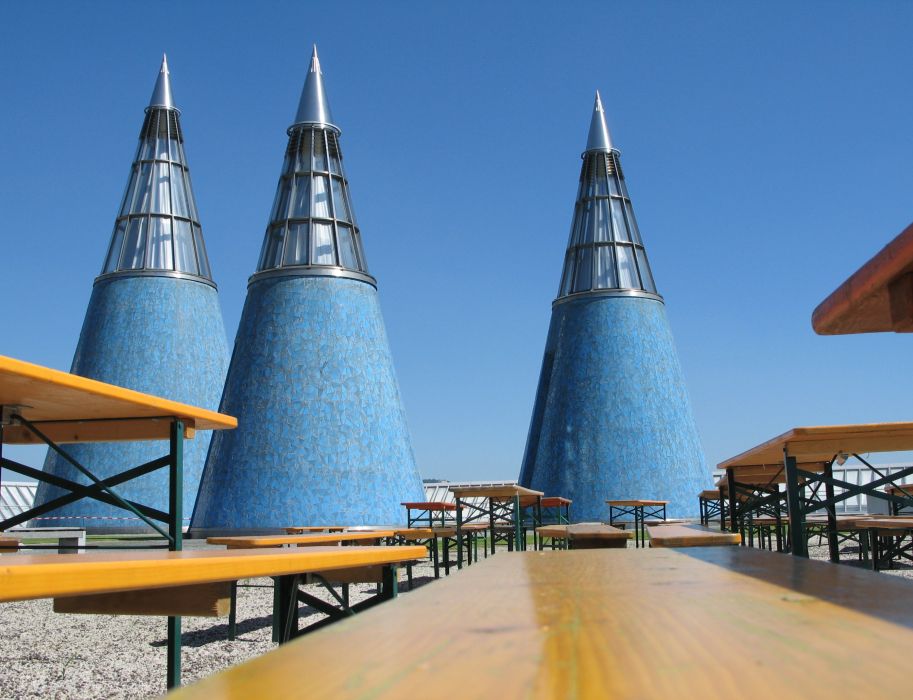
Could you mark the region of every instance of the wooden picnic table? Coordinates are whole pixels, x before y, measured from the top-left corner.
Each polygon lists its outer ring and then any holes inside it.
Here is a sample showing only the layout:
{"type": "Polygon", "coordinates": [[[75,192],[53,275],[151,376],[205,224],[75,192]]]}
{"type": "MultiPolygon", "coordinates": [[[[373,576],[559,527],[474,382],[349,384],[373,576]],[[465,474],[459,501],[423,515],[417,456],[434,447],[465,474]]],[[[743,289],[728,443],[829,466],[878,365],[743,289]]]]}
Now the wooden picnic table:
{"type": "Polygon", "coordinates": [[[609,508],[609,517],[610,525],[614,525],[618,517],[630,516],[634,517],[635,545],[638,548],[646,546],[645,522],[647,518],[658,518],[662,521],[666,521],[666,507],[669,501],[661,500],[639,499],[616,499],[605,501],[609,508]]]}
{"type": "Polygon", "coordinates": [[[449,490],[455,495],[457,510],[458,568],[462,568],[463,554],[463,524],[487,519],[491,532],[491,553],[495,554],[496,542],[496,522],[501,521],[506,522],[512,529],[512,536],[518,550],[526,549],[525,538],[523,532],[520,499],[524,497],[532,497],[537,499],[538,516],[541,520],[541,509],[538,503],[545,493],[513,484],[508,485],[451,487],[449,490]],[[482,506],[467,499],[482,499],[482,506]]]}
{"type": "MultiPolygon", "coordinates": [[[[0,522],[0,532],[84,498],[93,499],[128,511],[166,539],[170,550],[182,550],[183,533],[183,441],[194,437],[196,430],[235,429],[238,420],[230,416],[0,355],[0,467],[55,487],[62,493],[52,500],[26,510],[0,522]],[[168,440],[168,453],[161,458],[100,478],[91,471],[92,465],[82,465],[71,457],[64,446],[70,443],[160,439],[168,440]],[[91,483],[87,485],[18,463],[3,456],[2,444],[45,444],[66,460],[91,483]],[[160,469],[168,469],[168,511],[123,498],[116,489],[122,484],[144,477],[160,469]]],[[[169,650],[180,644],[180,616],[168,616],[168,638],[169,650]]],[[[180,654],[168,654],[168,683],[180,678],[180,654]]]]}
{"type": "MultiPolygon", "coordinates": [[[[240,579],[267,576],[279,577],[280,597],[277,606],[285,641],[297,632],[297,577],[302,574],[342,571],[369,566],[382,567],[388,572],[382,600],[395,596],[395,565],[422,556],[425,550],[420,547],[322,547],[302,549],[284,549],[167,551],[155,550],[91,553],[76,557],[66,554],[27,555],[19,554],[0,557],[0,602],[54,598],[55,612],[160,615],[172,617],[185,615],[206,616],[222,614],[226,611],[230,584],[240,579]]],[[[168,688],[180,685],[180,634],[168,639],[168,688]]]]}
{"type": "Polygon", "coordinates": [[[859,485],[835,479],[833,475],[833,464],[852,455],[867,468],[872,466],[860,455],[876,452],[913,450],[913,422],[803,427],[794,428],[719,464],[719,468],[726,471],[729,486],[731,529],[738,530],[738,517],[746,508],[771,507],[779,509],[784,498],[788,509],[792,553],[798,556],[807,556],[807,543],[804,534],[805,515],[824,508],[829,514],[829,543],[831,560],[839,561],[836,531],[835,511],[838,500],[835,489],[842,488],[841,501],[849,496],[866,495],[913,507],[913,498],[897,494],[888,494],[881,490],[885,485],[894,484],[913,473],[913,467],[907,467],[891,475],[879,476],[866,484],[859,485]],[[733,497],[745,484],[761,485],[755,496],[739,504],[733,497]],[[817,491],[817,496],[807,504],[800,493],[801,488],[817,491]],[[773,487],[779,478],[787,485],[785,493],[773,487]]]}
{"type": "Polygon", "coordinates": [[[431,501],[424,501],[422,502],[403,502],[400,504],[406,508],[407,516],[407,527],[411,527],[416,524],[425,524],[430,527],[436,524],[442,526],[446,525],[446,517],[448,513],[455,513],[457,507],[456,503],[431,501]],[[413,516],[413,511],[418,511],[418,515],[413,516]]]}
{"type": "Polygon", "coordinates": [[[816,333],[823,335],[851,334],[889,331],[900,332],[913,332],[913,224],[865,263],[824,300],[813,312],[812,325],[816,333]]]}
{"type": "Polygon", "coordinates": [[[498,558],[358,617],[181,689],[173,700],[223,700],[246,697],[402,698],[427,696],[429,687],[459,688],[461,697],[694,698],[734,696],[744,700],[800,697],[897,695],[897,677],[884,669],[905,668],[913,638],[913,588],[911,582],[866,571],[739,547],[714,547],[685,550],[583,550],[527,553],[498,558]],[[435,635],[428,622],[447,630],[447,635],[435,635]]]}

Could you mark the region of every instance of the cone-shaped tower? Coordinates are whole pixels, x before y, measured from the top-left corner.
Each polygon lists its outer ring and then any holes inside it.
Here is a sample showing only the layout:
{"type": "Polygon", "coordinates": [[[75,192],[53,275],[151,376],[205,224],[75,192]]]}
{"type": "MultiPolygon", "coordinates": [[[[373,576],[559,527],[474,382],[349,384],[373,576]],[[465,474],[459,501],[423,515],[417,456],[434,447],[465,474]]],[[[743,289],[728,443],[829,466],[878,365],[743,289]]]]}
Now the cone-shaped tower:
{"type": "Polygon", "coordinates": [[[288,146],[256,273],[251,277],[220,409],[238,417],[239,429],[214,436],[190,527],[196,533],[267,531],[292,525],[397,523],[403,519],[402,500],[421,500],[422,492],[377,295],[375,279],[369,274],[343,168],[339,142],[340,131],[331,117],[315,47],[295,122],[289,129],[288,146]]]}
{"type": "MultiPolygon", "coordinates": [[[[216,288],[211,274],[185,156],[179,111],[174,107],[167,62],[163,59],[150,103],[146,110],[138,147],[100,276],[96,278],[71,369],[73,373],[213,410],[217,407],[228,363],[228,346],[216,288]]],[[[101,479],[167,453],[167,443],[146,442],[73,445],[68,451],[101,479]]],[[[146,526],[125,511],[91,500],[80,500],[33,522],[39,525],[69,525],[123,531],[146,526]]],[[[160,470],[117,488],[120,495],[168,511],[168,470],[160,470]]],[[[184,454],[184,503],[193,504],[212,433],[202,432],[186,443],[184,454]]],[[[83,483],[88,481],[67,462],[50,452],[44,464],[45,471],[83,483]]],[[[37,506],[61,494],[57,488],[41,482],[36,498],[37,506]]]]}
{"type": "Polygon", "coordinates": [[[608,514],[605,499],[668,499],[670,515],[690,515],[707,478],[705,463],[662,297],[657,292],[621,169],[618,151],[612,146],[601,100],[597,93],[562,277],[551,320],[520,479],[522,485],[573,499],[574,520],[604,520],[608,514]]]}

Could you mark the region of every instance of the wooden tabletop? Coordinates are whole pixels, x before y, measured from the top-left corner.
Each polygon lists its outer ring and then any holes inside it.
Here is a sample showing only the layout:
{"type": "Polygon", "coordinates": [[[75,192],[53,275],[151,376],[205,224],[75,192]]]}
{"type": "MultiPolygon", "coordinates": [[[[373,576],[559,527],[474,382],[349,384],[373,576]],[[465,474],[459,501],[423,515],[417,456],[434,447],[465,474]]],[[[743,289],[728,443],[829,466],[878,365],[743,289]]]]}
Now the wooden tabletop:
{"type": "Polygon", "coordinates": [[[324,533],[275,535],[227,536],[217,536],[207,538],[207,543],[213,545],[223,545],[233,548],[247,548],[276,547],[293,544],[304,545],[329,544],[354,541],[375,540],[381,538],[394,536],[395,532],[393,529],[371,531],[324,533]]]}
{"type": "Polygon", "coordinates": [[[402,502],[401,505],[409,509],[436,511],[456,511],[457,508],[455,503],[443,502],[402,502]]]}
{"type": "Polygon", "coordinates": [[[858,527],[867,529],[871,528],[884,529],[900,529],[904,530],[909,529],[913,530],[913,518],[907,517],[882,517],[880,518],[869,518],[864,520],[860,520],[857,524],[858,527]]]}
{"type": "Polygon", "coordinates": [[[913,484],[902,484],[897,486],[891,485],[886,486],[883,490],[887,493],[894,495],[908,496],[913,495],[913,484]]]}
{"type": "Polygon", "coordinates": [[[704,490],[700,492],[699,497],[706,500],[719,500],[721,493],[719,489],[715,489],[713,490],[704,490]]]}
{"type": "Polygon", "coordinates": [[[517,485],[499,485],[495,486],[480,486],[452,487],[449,489],[459,499],[477,497],[496,498],[511,497],[516,495],[523,496],[544,496],[543,492],[533,490],[517,485]]]}
{"type": "MultiPolygon", "coordinates": [[[[168,439],[170,432],[171,418],[179,418],[185,422],[185,437],[192,437],[195,430],[231,429],[237,426],[236,418],[212,411],[10,358],[0,355],[0,405],[20,407],[19,413],[57,443],[153,439],[168,439]]],[[[33,444],[41,442],[24,427],[14,425],[3,428],[3,442],[10,444],[33,444]]]]}
{"type": "Polygon", "coordinates": [[[424,558],[428,552],[424,546],[402,546],[398,547],[318,547],[302,549],[202,550],[171,552],[162,550],[74,554],[6,555],[0,557],[0,602],[30,599],[128,591],[259,577],[315,572],[410,561],[424,558]]]}
{"type": "Polygon", "coordinates": [[[818,464],[820,469],[837,454],[860,454],[876,452],[913,450],[913,422],[888,423],[803,427],[794,428],[719,464],[718,468],[770,466],[772,473],[783,466],[784,452],[796,458],[799,464],[818,464]]]}
{"type": "Polygon", "coordinates": [[[897,695],[897,677],[884,669],[905,667],[913,641],[913,586],[910,581],[862,570],[741,547],[722,547],[685,550],[582,550],[517,553],[493,557],[454,576],[305,637],[176,692],[174,700],[264,697],[402,698],[427,696],[429,687],[459,688],[461,698],[687,698],[736,697],[741,700],[897,695]]]}
{"type": "Polygon", "coordinates": [[[317,533],[324,532],[330,533],[335,532],[342,532],[348,529],[346,526],[291,526],[285,528],[287,534],[317,533]]]}
{"type": "Polygon", "coordinates": [[[630,500],[605,500],[606,503],[611,506],[656,506],[668,504],[669,501],[661,500],[628,499],[630,500]]]}
{"type": "Polygon", "coordinates": [[[814,310],[812,317],[812,325],[816,333],[826,335],[864,333],[885,331],[906,332],[913,331],[913,321],[911,300],[913,263],[913,224],[902,232],[847,279],[814,310]]]}

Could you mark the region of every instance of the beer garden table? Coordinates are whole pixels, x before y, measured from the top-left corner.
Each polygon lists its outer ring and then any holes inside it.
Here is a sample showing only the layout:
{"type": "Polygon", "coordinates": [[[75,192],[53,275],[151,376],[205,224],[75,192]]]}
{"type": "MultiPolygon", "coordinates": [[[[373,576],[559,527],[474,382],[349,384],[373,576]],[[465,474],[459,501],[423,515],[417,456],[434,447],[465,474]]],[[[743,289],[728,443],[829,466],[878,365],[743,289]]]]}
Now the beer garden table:
{"type": "Polygon", "coordinates": [[[804,427],[794,428],[718,465],[726,474],[731,529],[738,530],[740,516],[748,509],[775,507],[778,518],[781,499],[786,498],[792,554],[808,557],[805,529],[806,515],[822,509],[826,511],[831,560],[838,561],[836,504],[860,494],[886,500],[900,507],[913,506],[913,497],[898,492],[886,493],[883,488],[913,474],[913,465],[887,475],[859,455],[863,454],[913,450],[913,422],[889,423],[804,427]],[[834,478],[833,463],[843,463],[850,455],[874,473],[875,478],[867,484],[856,484],[834,478]],[[778,483],[785,483],[786,493],[780,493],[778,483]],[[739,495],[752,494],[747,500],[739,501],[739,495]]]}
{"type": "MultiPolygon", "coordinates": [[[[84,498],[93,499],[130,512],[167,540],[169,550],[181,551],[183,540],[183,439],[194,437],[197,430],[231,429],[237,426],[237,420],[230,416],[7,357],[0,355],[0,467],[61,489],[64,494],[0,522],[0,532],[84,498]],[[63,445],[73,443],[135,440],[169,440],[169,449],[166,455],[102,479],[70,456],[63,445]],[[84,484],[23,465],[3,456],[2,444],[43,444],[66,460],[91,483],[84,484]],[[164,468],[169,469],[168,512],[119,496],[115,487],[164,468]]],[[[168,616],[168,675],[171,680],[180,677],[180,616],[168,616]]]]}
{"type": "Polygon", "coordinates": [[[514,530],[514,535],[518,550],[525,549],[525,540],[523,542],[522,513],[520,502],[522,497],[535,497],[537,517],[541,521],[541,499],[544,493],[513,484],[508,485],[451,487],[450,491],[455,495],[457,511],[458,568],[462,568],[463,556],[462,540],[464,524],[480,521],[487,518],[492,531],[491,546],[491,553],[495,554],[495,544],[494,529],[498,520],[503,518],[514,530]],[[479,499],[482,504],[476,503],[468,499],[479,499]]]}
{"type": "Polygon", "coordinates": [[[609,524],[614,525],[616,518],[627,516],[633,516],[634,520],[635,540],[636,547],[640,548],[646,545],[645,518],[658,518],[662,521],[666,521],[666,507],[669,501],[657,500],[629,499],[631,500],[606,500],[609,507],[609,524]]]}

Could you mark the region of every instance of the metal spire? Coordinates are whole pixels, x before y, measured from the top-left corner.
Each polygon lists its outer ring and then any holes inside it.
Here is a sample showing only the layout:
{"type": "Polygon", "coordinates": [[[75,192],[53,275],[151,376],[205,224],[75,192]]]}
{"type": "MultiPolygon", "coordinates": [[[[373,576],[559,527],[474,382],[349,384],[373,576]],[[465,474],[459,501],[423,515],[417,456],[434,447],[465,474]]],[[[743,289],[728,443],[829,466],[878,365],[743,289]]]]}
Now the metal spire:
{"type": "Polygon", "coordinates": [[[162,63],[149,104],[149,108],[156,108],[175,109],[170,83],[169,72],[167,62],[167,56],[163,54],[162,63]]]}
{"type": "Polygon", "coordinates": [[[601,151],[611,151],[613,148],[605,118],[605,113],[598,89],[596,92],[594,108],[587,141],[586,151],[600,150],[601,151]]]}
{"type": "Polygon", "coordinates": [[[313,48],[312,58],[301,96],[295,121],[293,127],[302,124],[311,124],[329,126],[339,131],[333,120],[323,82],[316,44],[313,48]]]}

